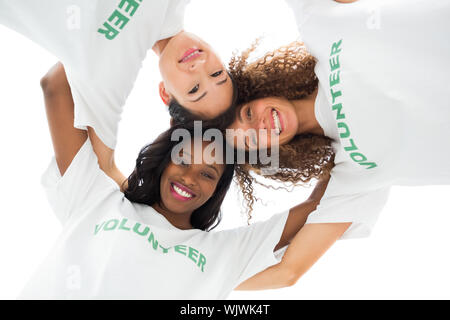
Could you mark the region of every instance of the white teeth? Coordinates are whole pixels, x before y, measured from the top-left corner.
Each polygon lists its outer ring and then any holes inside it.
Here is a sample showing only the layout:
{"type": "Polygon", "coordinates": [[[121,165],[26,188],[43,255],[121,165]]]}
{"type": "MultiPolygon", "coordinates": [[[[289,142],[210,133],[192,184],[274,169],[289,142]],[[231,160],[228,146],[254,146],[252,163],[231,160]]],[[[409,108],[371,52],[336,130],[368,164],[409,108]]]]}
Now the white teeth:
{"type": "Polygon", "coordinates": [[[272,116],[274,121],[275,127],[276,130],[278,135],[280,134],[282,130],[281,129],[281,125],[277,112],[274,110],[272,110],[272,116]]]}
{"type": "Polygon", "coordinates": [[[176,193],[184,197],[188,198],[192,198],[192,195],[184,191],[175,185],[172,185],[174,190],[176,191],[176,193]]]}
{"type": "Polygon", "coordinates": [[[193,52],[181,60],[183,61],[183,62],[189,59],[194,56],[194,55],[199,53],[199,50],[197,50],[193,52]]]}

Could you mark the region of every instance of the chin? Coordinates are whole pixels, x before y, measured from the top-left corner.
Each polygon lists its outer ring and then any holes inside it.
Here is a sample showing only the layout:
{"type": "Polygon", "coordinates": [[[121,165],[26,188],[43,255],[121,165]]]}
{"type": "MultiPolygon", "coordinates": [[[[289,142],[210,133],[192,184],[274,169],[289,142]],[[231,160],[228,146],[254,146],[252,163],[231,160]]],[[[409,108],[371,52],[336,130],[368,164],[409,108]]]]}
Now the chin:
{"type": "Polygon", "coordinates": [[[173,204],[166,207],[168,210],[174,214],[179,215],[188,214],[186,213],[191,212],[195,210],[196,209],[191,209],[186,207],[185,205],[176,203],[178,204],[173,204]]]}

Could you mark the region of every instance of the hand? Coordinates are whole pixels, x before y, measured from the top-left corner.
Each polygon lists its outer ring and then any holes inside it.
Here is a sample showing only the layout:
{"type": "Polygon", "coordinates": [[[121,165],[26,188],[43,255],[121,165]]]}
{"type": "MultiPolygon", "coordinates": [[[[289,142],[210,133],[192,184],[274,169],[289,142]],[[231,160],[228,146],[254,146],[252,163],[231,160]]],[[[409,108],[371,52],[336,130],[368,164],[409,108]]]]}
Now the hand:
{"type": "Polygon", "coordinates": [[[88,127],[88,134],[92,144],[94,152],[97,156],[100,169],[106,173],[109,177],[115,181],[122,191],[126,189],[127,183],[125,186],[123,181],[128,180],[117,167],[115,163],[114,150],[107,147],[101,140],[97,135],[92,127],[88,127]]]}

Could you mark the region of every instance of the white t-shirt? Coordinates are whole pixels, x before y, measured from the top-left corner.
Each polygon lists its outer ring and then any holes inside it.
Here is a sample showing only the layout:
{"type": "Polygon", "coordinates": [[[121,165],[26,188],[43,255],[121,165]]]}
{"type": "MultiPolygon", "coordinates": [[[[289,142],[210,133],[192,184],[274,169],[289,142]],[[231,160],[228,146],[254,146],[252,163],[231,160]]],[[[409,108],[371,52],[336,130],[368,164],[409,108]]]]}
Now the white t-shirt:
{"type": "Polygon", "coordinates": [[[115,149],[118,126],[123,106],[133,86],[147,52],[157,41],[174,35],[182,30],[184,11],[190,0],[156,0],[146,1],[126,0],[118,1],[80,0],[0,0],[0,23],[22,34],[54,54],[63,62],[71,89],[75,105],[75,127],[85,130],[87,125],[93,127],[100,138],[108,147],[115,149]]]}
{"type": "Polygon", "coordinates": [[[280,239],[289,211],[272,216],[269,220],[246,227],[221,231],[181,230],[176,228],[150,206],[129,202],[116,185],[99,167],[89,139],[76,155],[66,173],[61,177],[54,158],[45,173],[42,180],[52,206],[63,226],[63,230],[50,254],[36,272],[21,294],[19,299],[224,299],[241,282],[279,261],[272,252],[280,239]]]}
{"type": "Polygon", "coordinates": [[[350,4],[342,4],[329,0],[286,0],[294,11],[301,38],[307,48],[318,61],[315,70],[319,80],[319,89],[315,104],[315,114],[326,135],[334,139],[333,146],[336,152],[335,167],[332,171],[331,179],[320,205],[309,217],[307,223],[354,222],[342,238],[347,238],[368,236],[386,202],[391,185],[429,185],[450,183],[450,109],[448,73],[450,69],[450,18],[450,2],[437,0],[388,0],[360,1],[350,4]]]}

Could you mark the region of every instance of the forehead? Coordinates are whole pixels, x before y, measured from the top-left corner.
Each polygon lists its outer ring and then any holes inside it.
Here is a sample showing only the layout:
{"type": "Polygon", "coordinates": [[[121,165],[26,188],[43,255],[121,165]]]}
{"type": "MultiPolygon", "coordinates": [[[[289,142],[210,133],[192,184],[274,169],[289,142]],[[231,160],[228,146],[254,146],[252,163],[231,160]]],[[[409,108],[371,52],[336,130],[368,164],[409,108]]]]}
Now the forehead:
{"type": "Polygon", "coordinates": [[[224,151],[224,140],[222,136],[222,141],[205,141],[201,138],[194,138],[189,141],[184,141],[178,144],[178,154],[172,154],[172,156],[179,156],[183,158],[183,161],[190,161],[191,164],[206,165],[210,165],[214,166],[218,168],[224,165],[226,159],[224,151]]]}

